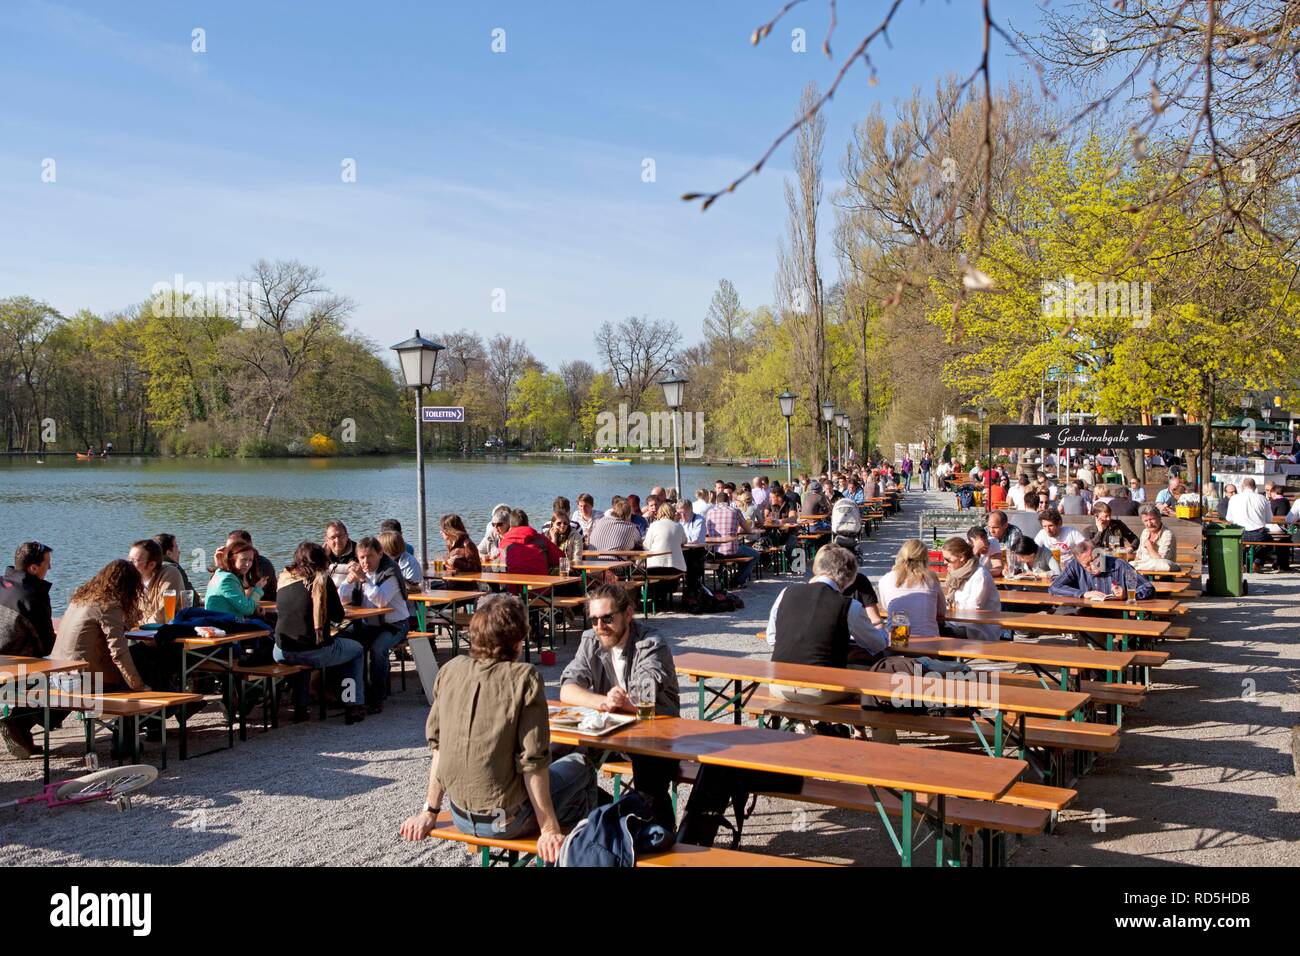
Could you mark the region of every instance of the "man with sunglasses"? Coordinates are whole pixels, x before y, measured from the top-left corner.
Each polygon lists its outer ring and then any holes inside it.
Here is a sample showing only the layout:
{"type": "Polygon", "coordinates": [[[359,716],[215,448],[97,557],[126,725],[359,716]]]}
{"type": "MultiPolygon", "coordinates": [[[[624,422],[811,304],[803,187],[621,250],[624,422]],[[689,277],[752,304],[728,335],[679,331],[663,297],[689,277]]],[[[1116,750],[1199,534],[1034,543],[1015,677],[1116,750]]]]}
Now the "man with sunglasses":
{"type": "MultiPolygon", "coordinates": [[[[574,657],[561,674],[560,698],[563,703],[608,712],[635,713],[630,694],[651,681],[655,682],[655,715],[680,716],[680,692],[670,646],[635,619],[635,607],[626,589],[612,584],[591,585],[587,593],[588,619],[593,627],[583,633],[574,657]]],[[[651,803],[658,821],[670,831],[676,830],[669,790],[678,773],[677,761],[632,755],[633,787],[651,803]]]]}

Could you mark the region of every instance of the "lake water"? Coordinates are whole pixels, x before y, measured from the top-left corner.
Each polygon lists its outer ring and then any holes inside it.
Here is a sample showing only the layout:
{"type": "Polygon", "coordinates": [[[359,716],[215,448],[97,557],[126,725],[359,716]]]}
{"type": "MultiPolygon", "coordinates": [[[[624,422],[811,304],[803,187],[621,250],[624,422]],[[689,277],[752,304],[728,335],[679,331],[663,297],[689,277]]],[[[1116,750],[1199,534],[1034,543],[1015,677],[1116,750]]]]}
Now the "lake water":
{"type": "MultiPolygon", "coordinates": [[[[342,519],[355,539],[378,530],[380,520],[393,516],[401,522],[408,542],[418,549],[416,475],[413,457],[252,461],[123,458],[84,462],[60,457],[38,464],[31,458],[0,459],[0,566],[9,564],[18,543],[34,539],[53,547],[52,597],[58,614],[72,591],[112,558],[125,557],[132,541],[161,532],[176,534],[194,584],[206,586],[206,565],[231,529],[242,527],[252,534],[256,547],[280,568],[304,538],[320,542],[326,520],[342,519]]],[[[459,512],[475,541],[481,536],[492,508],[500,502],[523,508],[538,528],[548,520],[553,497],[590,492],[602,510],[614,494],[647,494],[654,485],[672,486],[672,461],[598,467],[585,458],[574,461],[547,459],[501,459],[426,463],[430,555],[442,555],[438,521],[444,513],[459,512]]],[[[682,481],[690,493],[721,478],[739,483],[756,473],[737,468],[707,467],[682,463],[682,481]]],[[[784,466],[765,466],[766,474],[783,479],[784,466]]]]}

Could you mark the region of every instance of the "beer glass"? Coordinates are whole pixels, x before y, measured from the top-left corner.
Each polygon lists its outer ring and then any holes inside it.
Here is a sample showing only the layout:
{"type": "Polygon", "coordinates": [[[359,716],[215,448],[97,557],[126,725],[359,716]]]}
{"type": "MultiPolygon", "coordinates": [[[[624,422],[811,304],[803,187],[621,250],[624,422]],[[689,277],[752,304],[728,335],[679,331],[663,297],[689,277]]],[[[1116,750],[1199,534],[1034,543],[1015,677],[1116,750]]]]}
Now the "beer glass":
{"type": "Polygon", "coordinates": [[[646,720],[653,719],[655,715],[655,705],[657,694],[657,685],[652,677],[643,677],[632,685],[630,696],[636,711],[637,720],[646,720]]]}
{"type": "Polygon", "coordinates": [[[906,612],[898,611],[890,613],[889,622],[890,646],[897,648],[906,648],[909,642],[910,634],[910,619],[906,612]]]}
{"type": "Polygon", "coordinates": [[[162,595],[164,618],[168,623],[173,622],[176,616],[178,599],[177,592],[173,589],[169,588],[164,590],[162,595]]]}

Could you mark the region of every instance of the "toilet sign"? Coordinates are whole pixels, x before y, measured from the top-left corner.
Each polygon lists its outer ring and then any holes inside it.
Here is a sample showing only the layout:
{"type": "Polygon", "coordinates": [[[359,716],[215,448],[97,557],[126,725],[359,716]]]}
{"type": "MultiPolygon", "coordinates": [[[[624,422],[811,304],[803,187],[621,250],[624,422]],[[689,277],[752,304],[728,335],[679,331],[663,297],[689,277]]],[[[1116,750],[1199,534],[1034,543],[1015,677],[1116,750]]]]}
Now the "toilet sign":
{"type": "Polygon", "coordinates": [[[422,420],[426,423],[462,423],[466,420],[464,407],[458,406],[448,406],[444,407],[434,406],[422,407],[422,420]]]}

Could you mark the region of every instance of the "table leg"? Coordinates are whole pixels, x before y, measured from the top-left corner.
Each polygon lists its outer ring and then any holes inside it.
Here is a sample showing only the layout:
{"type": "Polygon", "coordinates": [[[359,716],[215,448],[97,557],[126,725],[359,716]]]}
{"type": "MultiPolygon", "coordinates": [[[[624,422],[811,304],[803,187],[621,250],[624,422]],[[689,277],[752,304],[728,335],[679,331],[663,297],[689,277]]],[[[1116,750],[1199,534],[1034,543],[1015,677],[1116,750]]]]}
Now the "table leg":
{"type": "Polygon", "coordinates": [[[743,692],[743,683],[740,679],[734,680],[735,699],[733,705],[733,722],[737,725],[742,724],[743,692]]]}
{"type": "MultiPolygon", "coordinates": [[[[521,594],[525,610],[526,616],[530,614],[528,588],[526,585],[521,585],[521,594]]],[[[530,642],[527,637],[524,641],[525,662],[531,662],[530,646],[530,642]]],[[[540,650],[540,641],[539,643],[539,652],[540,650]]]]}
{"type": "Polygon", "coordinates": [[[698,694],[697,701],[697,719],[702,720],[706,720],[706,705],[705,700],[706,686],[705,679],[701,677],[697,682],[697,690],[698,694]]]}
{"type": "Polygon", "coordinates": [[[1003,711],[999,709],[995,714],[994,723],[994,757],[1003,757],[1004,737],[1004,715],[1003,711]]]}
{"type": "Polygon", "coordinates": [[[910,867],[912,862],[912,849],[913,827],[912,823],[914,795],[913,791],[908,790],[902,792],[902,808],[900,840],[900,858],[902,867],[910,867]]]}
{"type": "Polygon", "coordinates": [[[50,781],[50,737],[51,727],[50,704],[50,691],[48,678],[45,678],[45,691],[43,698],[43,783],[47,785],[50,781]]]}

